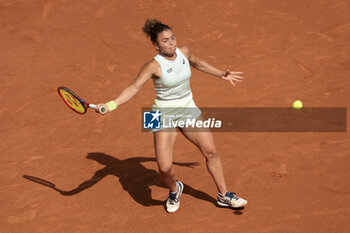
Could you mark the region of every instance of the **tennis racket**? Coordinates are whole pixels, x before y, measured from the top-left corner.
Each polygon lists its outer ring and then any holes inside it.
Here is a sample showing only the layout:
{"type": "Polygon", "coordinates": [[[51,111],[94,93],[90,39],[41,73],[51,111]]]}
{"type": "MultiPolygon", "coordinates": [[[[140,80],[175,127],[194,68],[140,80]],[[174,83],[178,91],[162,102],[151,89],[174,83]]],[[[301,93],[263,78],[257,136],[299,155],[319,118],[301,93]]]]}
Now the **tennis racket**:
{"type": "MultiPolygon", "coordinates": [[[[57,89],[58,93],[62,99],[70,109],[71,109],[77,113],[81,114],[85,114],[86,113],[88,108],[97,109],[97,106],[94,104],[90,104],[78,96],[78,95],[68,88],[63,86],[62,86],[57,89]]],[[[106,108],[102,107],[99,111],[104,112],[106,108]]]]}

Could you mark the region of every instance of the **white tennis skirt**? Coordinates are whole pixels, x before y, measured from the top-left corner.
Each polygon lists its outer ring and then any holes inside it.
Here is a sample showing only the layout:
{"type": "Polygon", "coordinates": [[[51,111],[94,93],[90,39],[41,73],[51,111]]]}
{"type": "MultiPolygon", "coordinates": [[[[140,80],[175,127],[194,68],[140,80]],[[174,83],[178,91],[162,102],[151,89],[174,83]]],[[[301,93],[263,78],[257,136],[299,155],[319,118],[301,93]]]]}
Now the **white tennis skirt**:
{"type": "Polygon", "coordinates": [[[159,111],[161,114],[160,120],[161,122],[161,128],[157,129],[152,129],[151,132],[155,132],[166,129],[173,129],[178,127],[182,128],[187,126],[185,125],[196,119],[201,115],[201,111],[196,105],[193,99],[192,92],[191,94],[181,99],[171,100],[162,100],[156,99],[152,107],[152,111],[159,111]]]}

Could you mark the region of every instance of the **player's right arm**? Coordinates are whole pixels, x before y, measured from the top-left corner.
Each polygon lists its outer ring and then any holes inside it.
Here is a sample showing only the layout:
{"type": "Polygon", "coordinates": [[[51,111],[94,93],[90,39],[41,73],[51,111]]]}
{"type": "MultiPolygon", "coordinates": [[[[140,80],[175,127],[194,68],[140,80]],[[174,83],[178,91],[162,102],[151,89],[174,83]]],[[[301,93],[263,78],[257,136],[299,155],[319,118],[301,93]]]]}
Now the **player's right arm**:
{"type": "MultiPolygon", "coordinates": [[[[158,63],[154,60],[152,60],[144,65],[141,69],[139,73],[133,83],[121,91],[117,98],[113,100],[115,103],[117,107],[118,107],[126,103],[132,99],[144,85],[148,80],[152,78],[153,74],[157,76],[160,71],[160,67],[158,63]]],[[[109,110],[106,104],[99,104],[97,105],[97,109],[96,111],[101,114],[105,114],[109,112],[109,110]],[[103,113],[99,110],[103,107],[106,109],[103,113]]]]}

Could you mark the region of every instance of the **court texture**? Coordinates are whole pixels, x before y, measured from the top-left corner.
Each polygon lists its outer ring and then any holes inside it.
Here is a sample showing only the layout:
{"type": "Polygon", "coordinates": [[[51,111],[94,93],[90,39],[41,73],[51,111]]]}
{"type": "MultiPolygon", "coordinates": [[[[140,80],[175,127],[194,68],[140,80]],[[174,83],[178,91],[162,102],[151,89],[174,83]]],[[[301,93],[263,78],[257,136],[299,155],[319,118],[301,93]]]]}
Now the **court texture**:
{"type": "Polygon", "coordinates": [[[133,100],[105,117],[90,110],[83,116],[75,113],[66,107],[56,92],[57,86],[67,86],[92,103],[104,103],[112,99],[133,81],[144,63],[152,59],[157,54],[150,41],[142,34],[141,28],[146,19],[155,17],[172,27],[179,45],[188,45],[194,54],[218,68],[244,72],[245,81],[233,87],[230,83],[192,69],[191,86],[195,102],[200,107],[247,108],[272,107],[280,108],[290,107],[295,99],[302,100],[305,108],[350,108],[350,1],[346,0],[216,0],[183,0],[175,1],[147,0],[56,0],[0,0],[0,132],[1,136],[0,145],[0,231],[12,233],[49,233],[168,232],[218,233],[235,232],[289,232],[350,232],[350,136],[348,130],[341,132],[215,132],[214,136],[223,165],[228,188],[249,201],[247,207],[239,210],[216,207],[217,189],[207,170],[204,158],[196,147],[179,134],[174,149],[174,165],[177,176],[186,186],[179,211],[173,214],[166,213],[163,205],[169,194],[159,177],[155,158],[152,134],[141,130],[141,107],[152,107],[155,96],[152,80],[148,82],[133,100]]]}

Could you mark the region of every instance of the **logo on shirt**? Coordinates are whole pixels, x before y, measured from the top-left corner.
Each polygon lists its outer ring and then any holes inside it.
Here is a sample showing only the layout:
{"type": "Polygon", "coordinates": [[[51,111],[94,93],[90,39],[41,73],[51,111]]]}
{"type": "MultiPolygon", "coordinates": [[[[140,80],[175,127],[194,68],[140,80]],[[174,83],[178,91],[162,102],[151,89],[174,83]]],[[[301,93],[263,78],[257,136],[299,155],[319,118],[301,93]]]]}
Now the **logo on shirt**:
{"type": "Polygon", "coordinates": [[[166,71],[169,73],[170,73],[174,70],[171,68],[166,71]]]}
{"type": "Polygon", "coordinates": [[[185,60],[183,58],[183,64],[185,64],[185,60]]]}
{"type": "Polygon", "coordinates": [[[146,129],[160,129],[161,127],[161,111],[160,113],[158,109],[156,112],[152,111],[147,111],[143,112],[143,128],[146,129]]]}

